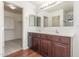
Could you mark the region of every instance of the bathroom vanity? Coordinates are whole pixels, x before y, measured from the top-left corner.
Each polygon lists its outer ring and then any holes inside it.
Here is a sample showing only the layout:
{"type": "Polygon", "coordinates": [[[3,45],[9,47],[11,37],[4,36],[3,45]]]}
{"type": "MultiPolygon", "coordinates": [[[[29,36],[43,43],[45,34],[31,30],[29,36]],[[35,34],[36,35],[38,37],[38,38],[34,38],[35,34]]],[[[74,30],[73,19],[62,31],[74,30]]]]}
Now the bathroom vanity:
{"type": "Polygon", "coordinates": [[[43,56],[54,57],[70,57],[71,55],[71,37],[67,36],[62,36],[56,35],[46,34],[40,33],[28,32],[28,39],[29,37],[28,41],[29,43],[28,44],[29,48],[33,49],[33,50],[38,52],[39,53],[43,56]]]}
{"type": "MultiPolygon", "coordinates": [[[[31,25],[30,30],[27,31],[29,31],[28,34],[28,39],[29,37],[28,42],[29,42],[28,44],[29,48],[30,48],[36,51],[42,55],[43,56],[59,57],[67,57],[74,56],[74,54],[73,56],[74,52],[76,49],[74,48],[75,44],[73,42],[72,38],[75,32],[73,28],[73,22],[74,24],[73,19],[74,21],[73,16],[73,4],[72,7],[67,8],[63,9],[60,8],[60,9],[54,11],[54,10],[51,11],[47,13],[47,12],[44,14],[40,12],[36,15],[29,15],[29,25],[31,25]],[[38,25],[39,23],[39,27],[38,25]]],[[[50,8],[49,9],[50,11],[50,8]]]]}

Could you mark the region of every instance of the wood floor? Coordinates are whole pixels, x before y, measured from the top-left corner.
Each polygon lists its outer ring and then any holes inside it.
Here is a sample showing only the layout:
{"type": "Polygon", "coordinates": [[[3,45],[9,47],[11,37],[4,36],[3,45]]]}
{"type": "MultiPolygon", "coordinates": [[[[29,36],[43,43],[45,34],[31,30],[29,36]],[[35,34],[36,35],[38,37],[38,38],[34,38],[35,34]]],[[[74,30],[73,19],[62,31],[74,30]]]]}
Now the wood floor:
{"type": "Polygon", "coordinates": [[[21,50],[19,51],[14,53],[7,56],[5,57],[43,57],[41,55],[31,49],[27,49],[29,50],[23,50],[25,51],[21,50]]]}

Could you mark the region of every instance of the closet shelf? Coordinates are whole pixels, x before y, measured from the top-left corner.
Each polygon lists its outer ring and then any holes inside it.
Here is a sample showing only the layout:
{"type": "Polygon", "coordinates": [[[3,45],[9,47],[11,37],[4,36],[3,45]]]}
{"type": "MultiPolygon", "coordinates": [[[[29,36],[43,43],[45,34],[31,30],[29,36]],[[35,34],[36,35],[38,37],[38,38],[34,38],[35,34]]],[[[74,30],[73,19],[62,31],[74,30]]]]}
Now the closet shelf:
{"type": "Polygon", "coordinates": [[[16,17],[8,16],[7,15],[3,17],[11,18],[15,18],[16,17]]]}
{"type": "Polygon", "coordinates": [[[14,30],[16,29],[10,28],[6,28],[3,30],[14,30]]]}

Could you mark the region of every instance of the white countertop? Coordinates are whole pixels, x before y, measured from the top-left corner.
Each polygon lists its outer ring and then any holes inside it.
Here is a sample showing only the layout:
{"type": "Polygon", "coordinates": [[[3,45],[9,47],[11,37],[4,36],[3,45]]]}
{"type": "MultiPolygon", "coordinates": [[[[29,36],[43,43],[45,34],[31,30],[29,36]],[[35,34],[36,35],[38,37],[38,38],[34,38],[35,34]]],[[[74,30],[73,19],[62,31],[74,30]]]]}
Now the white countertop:
{"type": "Polygon", "coordinates": [[[39,33],[45,34],[56,35],[62,36],[73,37],[74,36],[74,32],[73,34],[69,33],[59,33],[47,32],[38,32],[34,31],[30,31],[28,32],[39,33]]]}

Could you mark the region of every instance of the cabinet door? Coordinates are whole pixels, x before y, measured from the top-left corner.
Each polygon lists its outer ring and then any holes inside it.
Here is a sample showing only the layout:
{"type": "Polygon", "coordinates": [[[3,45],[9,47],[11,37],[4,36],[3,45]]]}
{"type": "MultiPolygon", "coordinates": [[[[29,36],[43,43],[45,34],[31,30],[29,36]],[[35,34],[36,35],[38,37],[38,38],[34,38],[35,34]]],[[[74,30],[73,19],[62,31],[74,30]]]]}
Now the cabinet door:
{"type": "Polygon", "coordinates": [[[40,48],[41,44],[40,46],[41,42],[40,44],[40,38],[37,38],[37,52],[40,53],[40,48]]]}
{"type": "Polygon", "coordinates": [[[28,33],[28,47],[31,48],[32,48],[32,34],[30,33],[28,33]]]}
{"type": "Polygon", "coordinates": [[[60,43],[55,42],[54,45],[54,56],[57,57],[69,57],[70,55],[70,50],[69,45],[65,45],[60,43]]]}
{"type": "Polygon", "coordinates": [[[38,40],[37,42],[38,39],[37,38],[33,38],[32,41],[32,48],[35,50],[37,50],[38,46],[38,40]]]}
{"type": "Polygon", "coordinates": [[[51,56],[54,57],[54,42],[52,40],[51,49],[51,56]]]}
{"type": "Polygon", "coordinates": [[[44,56],[51,56],[51,41],[43,39],[41,39],[41,48],[40,46],[41,54],[44,56]]]}

